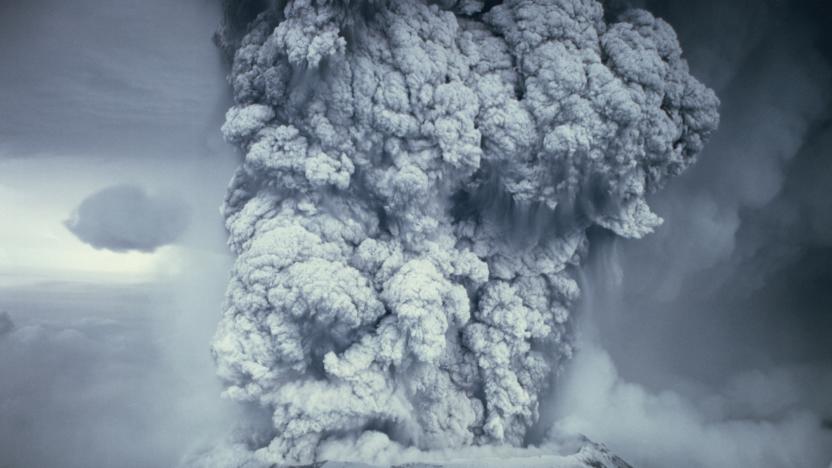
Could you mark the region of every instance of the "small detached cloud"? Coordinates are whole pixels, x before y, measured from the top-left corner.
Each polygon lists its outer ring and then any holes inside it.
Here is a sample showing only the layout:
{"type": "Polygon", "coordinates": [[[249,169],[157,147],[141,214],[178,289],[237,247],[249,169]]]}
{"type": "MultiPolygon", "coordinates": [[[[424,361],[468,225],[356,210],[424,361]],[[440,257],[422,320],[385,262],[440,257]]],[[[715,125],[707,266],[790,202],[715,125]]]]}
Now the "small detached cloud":
{"type": "Polygon", "coordinates": [[[189,222],[189,210],[181,200],[171,197],[149,195],[141,188],[129,185],[116,185],[101,190],[85,198],[64,223],[66,227],[82,241],[98,249],[106,249],[117,252],[135,251],[152,252],[158,248],[175,242],[184,232],[189,222]]]}

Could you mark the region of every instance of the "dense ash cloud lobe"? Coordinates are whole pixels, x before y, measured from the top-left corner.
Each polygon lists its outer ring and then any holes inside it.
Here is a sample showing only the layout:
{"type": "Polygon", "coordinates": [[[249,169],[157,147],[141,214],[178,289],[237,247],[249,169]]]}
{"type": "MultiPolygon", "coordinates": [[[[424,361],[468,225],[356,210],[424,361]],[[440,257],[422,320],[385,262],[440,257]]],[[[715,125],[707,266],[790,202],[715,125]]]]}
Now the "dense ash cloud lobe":
{"type": "MultiPolygon", "coordinates": [[[[223,209],[231,248],[237,257],[213,350],[229,397],[269,408],[273,432],[250,448],[259,462],[308,462],[347,439],[384,436],[402,445],[428,450],[487,444],[523,445],[531,441],[542,397],[573,348],[571,306],[581,293],[573,274],[588,250],[586,229],[598,225],[626,238],[641,238],[662,222],[644,199],[692,163],[718,121],[716,95],[690,75],[672,27],[643,10],[628,10],[609,23],[600,3],[592,0],[507,1],[484,11],[481,2],[353,2],[308,0],[265,9],[237,35],[232,23],[220,34],[220,43],[234,55],[230,78],[235,100],[222,131],[244,151],[245,159],[233,178],[223,209]]],[[[229,12],[245,11],[231,2],[229,12]]]]}

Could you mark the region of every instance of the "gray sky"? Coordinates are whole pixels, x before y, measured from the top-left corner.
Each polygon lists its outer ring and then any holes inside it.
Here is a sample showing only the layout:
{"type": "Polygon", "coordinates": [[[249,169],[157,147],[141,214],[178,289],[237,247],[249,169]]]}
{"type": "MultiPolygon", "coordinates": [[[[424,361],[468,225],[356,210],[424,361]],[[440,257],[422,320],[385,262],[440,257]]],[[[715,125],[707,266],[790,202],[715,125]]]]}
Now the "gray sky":
{"type": "Polygon", "coordinates": [[[180,158],[182,152],[192,154],[203,145],[212,117],[222,111],[223,73],[217,52],[211,47],[210,38],[217,21],[218,9],[212,0],[152,0],[143,2],[86,0],[71,1],[43,0],[20,1],[4,0],[0,5],[0,61],[7,65],[0,77],[0,104],[4,117],[0,123],[0,134],[7,153],[17,156],[45,153],[58,155],[119,157],[123,156],[180,158]]]}

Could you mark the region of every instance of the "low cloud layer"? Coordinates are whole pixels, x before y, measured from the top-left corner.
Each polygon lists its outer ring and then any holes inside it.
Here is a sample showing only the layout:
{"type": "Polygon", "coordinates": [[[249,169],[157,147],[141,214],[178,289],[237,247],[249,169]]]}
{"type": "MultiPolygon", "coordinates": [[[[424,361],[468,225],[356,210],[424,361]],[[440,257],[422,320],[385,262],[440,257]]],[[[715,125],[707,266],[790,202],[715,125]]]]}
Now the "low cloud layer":
{"type": "Polygon", "coordinates": [[[182,201],[175,198],[149,195],[141,188],[128,185],[119,185],[103,189],[84,199],[65,223],[66,227],[82,241],[96,248],[122,252],[133,250],[147,252],[152,252],[158,248],[173,243],[178,240],[188,226],[189,211],[182,201]]]}
{"type": "MultiPolygon", "coordinates": [[[[106,285],[90,282],[42,282],[0,289],[0,326],[0,467],[133,468],[176,466],[184,453],[197,445],[217,439],[226,431],[228,407],[217,397],[220,388],[213,375],[211,362],[204,345],[211,333],[210,322],[198,318],[216,307],[221,299],[221,284],[212,283],[211,275],[199,273],[192,277],[203,289],[184,298],[179,290],[197,291],[197,285],[177,281],[165,286],[156,284],[106,285]]],[[[192,264],[197,271],[218,271],[209,262],[192,264]]]]}
{"type": "Polygon", "coordinates": [[[602,440],[636,467],[715,468],[753,467],[757,468],[824,467],[832,457],[832,431],[824,429],[820,416],[805,406],[807,400],[820,404],[832,391],[832,369],[812,367],[771,369],[767,371],[750,371],[734,375],[721,389],[711,392],[689,387],[686,391],[654,390],[621,377],[609,355],[598,348],[590,347],[580,352],[565,380],[566,384],[560,398],[559,428],[564,431],[582,433],[597,440],[602,440]]]}

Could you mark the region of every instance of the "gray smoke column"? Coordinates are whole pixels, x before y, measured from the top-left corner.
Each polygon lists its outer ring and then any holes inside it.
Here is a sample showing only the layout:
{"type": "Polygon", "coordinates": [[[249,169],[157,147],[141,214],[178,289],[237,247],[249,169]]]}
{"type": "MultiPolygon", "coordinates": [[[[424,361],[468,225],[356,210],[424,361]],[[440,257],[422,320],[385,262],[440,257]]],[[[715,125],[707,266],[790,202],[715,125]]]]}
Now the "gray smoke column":
{"type": "Polygon", "coordinates": [[[718,122],[718,98],[690,75],[673,29],[644,10],[628,10],[610,19],[595,0],[517,0],[484,7],[482,2],[298,0],[256,10],[256,2],[229,2],[229,19],[218,40],[234,56],[230,78],[236,100],[223,127],[224,136],[246,154],[232,180],[223,209],[235,263],[213,351],[229,397],[268,409],[273,427],[266,438],[246,445],[260,462],[307,462],[321,457],[326,446],[368,437],[383,437],[407,447],[430,450],[492,444],[524,445],[531,442],[541,402],[561,366],[573,353],[571,306],[581,293],[573,276],[588,248],[586,230],[597,225],[629,239],[643,237],[661,223],[644,199],[689,166],[718,122]]]}

